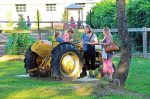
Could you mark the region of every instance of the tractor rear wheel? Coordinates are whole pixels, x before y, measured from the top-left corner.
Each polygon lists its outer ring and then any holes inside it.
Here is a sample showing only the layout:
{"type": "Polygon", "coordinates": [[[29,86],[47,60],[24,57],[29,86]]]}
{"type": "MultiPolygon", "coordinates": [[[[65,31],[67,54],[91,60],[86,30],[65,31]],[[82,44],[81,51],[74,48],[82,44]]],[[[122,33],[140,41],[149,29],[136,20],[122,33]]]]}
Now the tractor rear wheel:
{"type": "Polygon", "coordinates": [[[25,63],[24,67],[26,70],[26,72],[30,75],[28,76],[32,76],[33,77],[38,75],[37,70],[31,71],[29,70],[32,70],[38,67],[37,66],[35,63],[35,59],[38,55],[32,51],[31,52],[31,48],[30,46],[27,50],[26,54],[25,55],[24,63],[25,63]],[[30,71],[30,72],[29,73],[29,71],[30,71]]]}
{"type": "Polygon", "coordinates": [[[41,64],[43,60],[41,57],[31,50],[31,48],[30,46],[27,50],[26,54],[25,55],[24,64],[25,62],[24,68],[26,69],[26,73],[30,74],[28,75],[32,77],[40,76],[41,77],[48,76],[48,72],[46,71],[44,71],[38,70],[38,68],[41,64]]]}
{"type": "Polygon", "coordinates": [[[51,53],[51,72],[54,77],[62,79],[68,79],[66,78],[71,79],[77,78],[79,77],[81,72],[82,72],[83,62],[81,56],[78,51],[76,47],[73,44],[65,42],[65,43],[60,44],[53,49],[51,53]]]}

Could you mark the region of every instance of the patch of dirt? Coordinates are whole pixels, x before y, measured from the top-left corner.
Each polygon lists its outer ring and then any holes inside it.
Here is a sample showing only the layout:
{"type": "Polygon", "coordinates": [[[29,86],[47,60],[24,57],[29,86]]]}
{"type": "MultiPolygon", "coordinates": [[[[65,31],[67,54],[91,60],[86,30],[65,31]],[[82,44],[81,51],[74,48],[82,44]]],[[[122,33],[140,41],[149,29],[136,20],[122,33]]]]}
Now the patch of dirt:
{"type": "Polygon", "coordinates": [[[92,86],[90,85],[92,84],[79,84],[81,85],[73,86],[74,93],[77,95],[85,96],[90,95],[93,90],[92,86]]]}
{"type": "Polygon", "coordinates": [[[103,79],[101,80],[97,83],[94,85],[92,94],[98,97],[100,97],[109,96],[113,94],[116,95],[114,94],[119,95],[128,95],[137,97],[138,96],[143,97],[145,99],[149,99],[150,97],[149,95],[140,94],[130,90],[128,90],[124,88],[119,86],[115,83],[110,83],[110,80],[106,79],[103,79]]]}

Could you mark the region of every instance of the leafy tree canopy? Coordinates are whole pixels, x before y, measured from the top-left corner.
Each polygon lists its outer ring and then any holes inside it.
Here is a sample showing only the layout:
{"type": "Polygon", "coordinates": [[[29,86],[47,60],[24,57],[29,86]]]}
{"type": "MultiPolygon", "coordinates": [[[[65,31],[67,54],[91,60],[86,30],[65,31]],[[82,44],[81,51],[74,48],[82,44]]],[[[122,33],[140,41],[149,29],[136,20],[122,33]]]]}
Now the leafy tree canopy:
{"type": "MultiPolygon", "coordinates": [[[[93,29],[94,28],[102,28],[106,26],[110,27],[111,28],[116,28],[116,0],[104,0],[98,3],[91,9],[91,13],[88,13],[86,20],[86,23],[91,25],[93,29]]],[[[128,27],[131,28],[140,28],[145,26],[148,27],[150,26],[150,0],[128,0],[127,5],[127,11],[128,27]]]]}
{"type": "Polygon", "coordinates": [[[128,20],[128,26],[134,28],[139,27],[137,28],[141,28],[145,26],[145,27],[149,27],[150,25],[150,0],[130,0],[128,4],[127,12],[128,20]]]}
{"type": "Polygon", "coordinates": [[[90,24],[90,20],[93,28],[103,28],[105,26],[112,27],[110,28],[115,28],[116,26],[116,7],[115,0],[105,0],[103,1],[102,1],[96,4],[96,6],[94,6],[91,10],[91,15],[90,12],[87,16],[87,21],[86,19],[87,24],[90,24]],[[90,18],[91,16],[91,19],[90,18]]]}

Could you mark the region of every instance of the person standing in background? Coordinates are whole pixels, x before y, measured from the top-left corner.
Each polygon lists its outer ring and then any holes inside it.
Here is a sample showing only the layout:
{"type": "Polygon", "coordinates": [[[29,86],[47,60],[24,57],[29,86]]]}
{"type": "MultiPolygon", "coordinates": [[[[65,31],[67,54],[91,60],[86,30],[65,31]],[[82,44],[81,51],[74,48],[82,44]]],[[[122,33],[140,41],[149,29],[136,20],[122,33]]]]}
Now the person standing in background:
{"type": "Polygon", "coordinates": [[[76,25],[73,17],[71,17],[70,22],[70,27],[72,28],[76,28],[76,25]]]}
{"type": "Polygon", "coordinates": [[[81,22],[80,18],[78,18],[77,27],[79,30],[81,27],[82,22],[81,22]]]}
{"type": "Polygon", "coordinates": [[[31,25],[30,18],[31,17],[27,16],[27,26],[30,30],[31,29],[31,25]]]}

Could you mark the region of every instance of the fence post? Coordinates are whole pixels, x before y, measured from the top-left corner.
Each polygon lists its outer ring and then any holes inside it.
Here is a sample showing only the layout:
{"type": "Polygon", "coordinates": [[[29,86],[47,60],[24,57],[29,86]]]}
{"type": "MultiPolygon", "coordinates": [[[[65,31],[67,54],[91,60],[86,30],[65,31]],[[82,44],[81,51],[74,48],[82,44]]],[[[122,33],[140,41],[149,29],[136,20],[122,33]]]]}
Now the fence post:
{"type": "Polygon", "coordinates": [[[41,34],[39,30],[40,30],[40,29],[39,25],[40,27],[39,22],[39,10],[37,10],[37,18],[38,28],[39,40],[41,40],[41,34]]]}
{"type": "Polygon", "coordinates": [[[53,29],[53,21],[51,21],[51,29],[53,29]]]}
{"type": "Polygon", "coordinates": [[[143,54],[144,58],[147,58],[148,57],[147,53],[148,55],[147,50],[147,34],[146,27],[143,27],[143,31],[144,29],[143,34],[143,54]]]}

